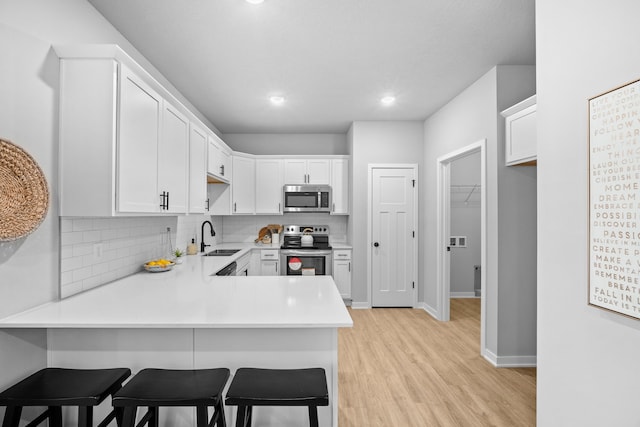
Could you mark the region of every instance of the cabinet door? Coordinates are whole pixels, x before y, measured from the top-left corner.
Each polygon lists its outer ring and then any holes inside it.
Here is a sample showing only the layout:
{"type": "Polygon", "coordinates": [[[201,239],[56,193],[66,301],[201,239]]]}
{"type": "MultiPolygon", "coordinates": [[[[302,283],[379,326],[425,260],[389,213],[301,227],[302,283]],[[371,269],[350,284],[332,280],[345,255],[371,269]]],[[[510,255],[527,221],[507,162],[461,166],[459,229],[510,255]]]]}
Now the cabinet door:
{"type": "Polygon", "coordinates": [[[232,214],[255,214],[255,160],[250,158],[238,156],[233,156],[232,200],[232,214]]]}
{"type": "Polygon", "coordinates": [[[169,103],[165,101],[163,105],[162,126],[158,151],[158,195],[166,193],[164,200],[164,207],[161,207],[161,212],[174,213],[187,213],[188,168],[189,122],[185,116],[169,103]]]}
{"type": "Polygon", "coordinates": [[[208,138],[208,152],[207,173],[214,176],[218,177],[222,176],[222,153],[221,148],[214,137],[210,135],[208,138]]]}
{"type": "Polygon", "coordinates": [[[158,212],[160,204],[157,188],[158,166],[158,149],[162,98],[140,79],[123,66],[121,70],[119,124],[119,135],[117,155],[118,161],[117,168],[118,172],[117,181],[117,210],[121,212],[158,212]]]}
{"type": "Polygon", "coordinates": [[[207,192],[207,147],[208,143],[206,133],[201,129],[191,123],[189,143],[189,213],[204,213],[209,207],[207,192]]]}
{"type": "Polygon", "coordinates": [[[330,175],[330,171],[331,163],[329,159],[309,159],[307,162],[307,183],[312,184],[324,184],[329,185],[331,176],[330,175]]]}
{"type": "Polygon", "coordinates": [[[256,204],[255,209],[257,214],[282,214],[282,197],[283,175],[283,161],[279,159],[256,159],[256,184],[255,188],[256,200],[256,204]]]}
{"type": "Polygon", "coordinates": [[[307,183],[307,163],[305,159],[284,159],[284,184],[303,184],[307,183]]]}
{"type": "Polygon", "coordinates": [[[535,104],[506,118],[506,164],[509,165],[517,164],[535,160],[537,156],[537,133],[536,106],[535,104]]]}
{"type": "Polygon", "coordinates": [[[339,292],[342,298],[351,298],[351,260],[335,260],[333,263],[333,277],[339,292]]]}
{"type": "Polygon", "coordinates": [[[278,268],[278,261],[262,260],[261,263],[261,275],[264,276],[277,276],[279,275],[278,268]]]}
{"type": "Polygon", "coordinates": [[[332,178],[331,180],[333,203],[331,214],[348,214],[349,210],[349,163],[348,159],[332,159],[331,172],[332,178]]]}

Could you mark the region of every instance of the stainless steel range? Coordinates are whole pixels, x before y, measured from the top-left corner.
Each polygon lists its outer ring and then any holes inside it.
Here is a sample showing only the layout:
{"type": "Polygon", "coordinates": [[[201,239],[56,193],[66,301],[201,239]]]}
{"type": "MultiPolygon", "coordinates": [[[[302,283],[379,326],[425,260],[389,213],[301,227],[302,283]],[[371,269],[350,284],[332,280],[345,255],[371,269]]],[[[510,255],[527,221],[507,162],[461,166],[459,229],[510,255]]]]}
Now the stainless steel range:
{"type": "Polygon", "coordinates": [[[332,261],[332,249],[329,242],[329,226],[325,225],[288,225],[284,227],[283,236],[283,240],[280,252],[281,274],[286,275],[331,275],[332,261]]]}

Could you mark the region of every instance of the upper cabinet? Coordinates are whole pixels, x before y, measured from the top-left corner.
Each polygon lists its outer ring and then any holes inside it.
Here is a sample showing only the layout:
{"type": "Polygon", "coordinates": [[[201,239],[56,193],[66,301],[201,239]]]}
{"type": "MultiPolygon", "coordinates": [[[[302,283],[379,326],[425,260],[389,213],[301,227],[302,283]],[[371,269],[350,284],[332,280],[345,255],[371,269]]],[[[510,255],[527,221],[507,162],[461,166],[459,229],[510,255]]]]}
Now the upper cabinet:
{"type": "Polygon", "coordinates": [[[231,153],[219,137],[214,134],[210,134],[208,138],[208,162],[207,173],[214,180],[211,182],[218,182],[229,183],[232,175],[231,170],[231,153]]]}
{"type": "Polygon", "coordinates": [[[233,155],[233,174],[231,190],[232,190],[232,214],[255,214],[255,160],[253,156],[233,155]]]}
{"type": "Polygon", "coordinates": [[[349,214],[349,158],[331,159],[331,182],[333,202],[331,212],[331,214],[349,214]]]}
{"type": "Polygon", "coordinates": [[[284,184],[325,184],[329,185],[331,177],[330,172],[331,163],[329,159],[321,158],[315,159],[284,159],[284,184]]]}
{"type": "Polygon", "coordinates": [[[60,216],[103,216],[149,214],[177,214],[204,211],[206,199],[206,145],[203,147],[202,132],[193,129],[194,116],[154,79],[116,45],[82,45],[78,46],[55,46],[56,52],[60,58],[60,165],[59,169],[60,216]]]}
{"type": "Polygon", "coordinates": [[[506,165],[535,165],[537,157],[537,134],[536,111],[536,95],[535,95],[505,110],[501,113],[505,118],[506,133],[505,136],[505,155],[506,165]]]}
{"type": "Polygon", "coordinates": [[[283,214],[282,206],[283,169],[284,161],[281,159],[267,158],[257,158],[255,166],[256,171],[255,190],[255,210],[256,214],[283,214]]]}
{"type": "Polygon", "coordinates": [[[210,201],[207,192],[207,148],[208,146],[207,135],[203,128],[199,127],[197,124],[191,123],[190,129],[189,148],[189,213],[206,213],[210,208],[210,201]]]}

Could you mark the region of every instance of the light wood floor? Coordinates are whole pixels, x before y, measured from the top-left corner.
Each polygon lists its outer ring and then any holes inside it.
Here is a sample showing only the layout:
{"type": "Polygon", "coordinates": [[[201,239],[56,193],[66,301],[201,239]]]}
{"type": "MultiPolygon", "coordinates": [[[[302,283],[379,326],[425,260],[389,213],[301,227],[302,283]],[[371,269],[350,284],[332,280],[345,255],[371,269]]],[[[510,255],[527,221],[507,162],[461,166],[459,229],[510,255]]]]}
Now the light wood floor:
{"type": "Polygon", "coordinates": [[[495,368],[480,355],[480,299],[451,299],[451,321],[447,323],[439,322],[422,310],[394,308],[389,309],[349,310],[355,326],[339,330],[339,427],[480,426],[535,426],[536,371],[532,368],[520,369],[495,368]]]}

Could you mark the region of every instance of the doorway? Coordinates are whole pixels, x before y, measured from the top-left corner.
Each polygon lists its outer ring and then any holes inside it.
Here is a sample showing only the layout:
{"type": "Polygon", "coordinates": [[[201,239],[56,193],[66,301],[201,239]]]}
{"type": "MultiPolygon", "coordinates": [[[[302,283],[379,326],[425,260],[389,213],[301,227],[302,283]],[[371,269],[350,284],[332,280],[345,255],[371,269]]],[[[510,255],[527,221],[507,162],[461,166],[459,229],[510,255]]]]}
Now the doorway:
{"type": "Polygon", "coordinates": [[[368,254],[368,286],[372,307],[415,307],[417,299],[417,179],[417,165],[369,165],[368,254]]]}
{"type": "Polygon", "coordinates": [[[485,354],[486,308],[486,257],[487,249],[486,226],[487,214],[486,191],[486,140],[481,140],[467,146],[437,158],[437,222],[438,226],[437,239],[438,248],[437,253],[437,318],[442,321],[450,321],[451,271],[451,259],[452,243],[459,244],[459,240],[453,241],[451,233],[451,196],[452,192],[451,171],[453,162],[467,157],[474,154],[479,153],[480,169],[480,177],[479,190],[476,186],[473,192],[479,194],[480,212],[480,272],[481,324],[481,354],[485,354]]]}

